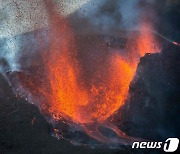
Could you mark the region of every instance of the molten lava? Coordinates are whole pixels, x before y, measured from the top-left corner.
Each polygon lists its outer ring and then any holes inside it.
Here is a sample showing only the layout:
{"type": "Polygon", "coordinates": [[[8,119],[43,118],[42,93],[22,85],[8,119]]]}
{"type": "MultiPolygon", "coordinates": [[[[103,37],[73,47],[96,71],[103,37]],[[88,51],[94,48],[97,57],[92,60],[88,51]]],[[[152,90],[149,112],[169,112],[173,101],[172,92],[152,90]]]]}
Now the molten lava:
{"type": "MultiPolygon", "coordinates": [[[[128,91],[129,85],[134,76],[135,70],[128,61],[124,59],[121,55],[117,53],[113,53],[109,58],[109,62],[108,67],[105,71],[100,69],[97,74],[93,77],[92,82],[90,89],[86,87],[82,78],[81,78],[83,71],[80,67],[76,53],[75,43],[73,35],[70,29],[64,19],[51,11],[50,14],[51,36],[51,44],[49,49],[47,62],[45,64],[49,74],[48,79],[50,83],[51,92],[44,95],[47,97],[50,104],[50,111],[64,117],[64,118],[68,118],[77,123],[88,123],[96,121],[100,122],[104,121],[122,106],[126,98],[128,91]]],[[[43,56],[47,58],[47,55],[43,56]]]]}
{"type": "Polygon", "coordinates": [[[47,61],[43,64],[46,66],[48,74],[48,78],[50,85],[50,92],[46,93],[45,96],[48,100],[50,106],[49,111],[77,123],[83,124],[84,123],[99,122],[103,122],[122,106],[127,96],[130,83],[133,79],[140,56],[142,56],[147,52],[155,52],[154,44],[154,38],[152,34],[144,31],[144,27],[147,26],[149,29],[149,23],[142,23],[142,30],[139,35],[137,45],[138,51],[129,53],[138,55],[130,57],[134,57],[131,61],[127,58],[123,57],[119,52],[113,53],[108,57],[108,64],[106,70],[103,69],[98,71],[93,78],[91,84],[90,88],[86,86],[85,82],[82,77],[83,71],[78,60],[77,55],[77,50],[73,32],[68,25],[67,21],[62,17],[53,10],[55,10],[53,4],[48,0],[44,2],[46,4],[49,16],[50,34],[50,40],[51,42],[49,50],[44,56],[47,61]]]}
{"type": "Polygon", "coordinates": [[[145,21],[147,22],[143,21],[142,22],[140,25],[140,33],[137,41],[138,45],[138,50],[141,57],[145,55],[144,54],[148,52],[152,53],[159,52],[159,47],[157,42],[155,41],[157,41],[151,31],[153,30],[153,28],[152,23],[145,21]]]}

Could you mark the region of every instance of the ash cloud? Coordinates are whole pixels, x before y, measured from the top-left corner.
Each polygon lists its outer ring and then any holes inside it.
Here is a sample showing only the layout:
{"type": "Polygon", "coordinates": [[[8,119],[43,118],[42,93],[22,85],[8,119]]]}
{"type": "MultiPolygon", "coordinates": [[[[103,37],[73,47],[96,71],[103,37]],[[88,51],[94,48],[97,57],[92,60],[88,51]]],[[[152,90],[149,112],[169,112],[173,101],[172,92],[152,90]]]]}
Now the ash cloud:
{"type": "Polygon", "coordinates": [[[148,9],[145,9],[149,6],[151,7],[155,4],[155,0],[144,0],[146,1],[138,0],[114,0],[108,1],[110,0],[106,0],[100,1],[100,0],[96,2],[92,1],[88,2],[85,6],[84,4],[81,9],[77,11],[78,16],[83,19],[87,19],[94,27],[100,29],[104,33],[108,33],[106,32],[113,30],[111,29],[128,30],[133,30],[138,28],[139,22],[140,19],[142,14],[151,14],[148,9]]]}

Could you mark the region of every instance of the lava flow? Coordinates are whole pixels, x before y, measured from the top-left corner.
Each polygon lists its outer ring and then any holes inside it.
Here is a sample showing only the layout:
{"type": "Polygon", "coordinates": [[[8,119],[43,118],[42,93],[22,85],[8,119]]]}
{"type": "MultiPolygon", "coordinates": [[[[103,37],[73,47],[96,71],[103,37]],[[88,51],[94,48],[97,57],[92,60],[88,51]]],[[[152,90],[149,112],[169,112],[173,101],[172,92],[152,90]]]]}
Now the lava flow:
{"type": "Polygon", "coordinates": [[[49,19],[51,30],[51,43],[49,51],[47,56],[43,56],[48,58],[45,64],[48,74],[48,79],[50,83],[51,92],[44,95],[48,98],[50,105],[49,110],[64,117],[64,118],[68,118],[75,122],[80,124],[98,122],[103,122],[122,106],[126,98],[128,91],[129,85],[132,79],[135,72],[135,67],[124,58],[118,53],[112,53],[108,58],[108,64],[106,70],[102,69],[97,71],[92,79],[90,87],[86,87],[86,84],[82,77],[83,72],[78,61],[77,54],[77,50],[75,44],[74,35],[71,30],[66,21],[54,11],[53,5],[50,1],[46,1],[47,6],[49,15],[49,19]]]}
{"type": "Polygon", "coordinates": [[[133,79],[140,57],[144,55],[147,52],[157,52],[158,48],[154,48],[155,39],[152,33],[148,32],[144,32],[143,28],[148,26],[148,28],[154,28],[149,22],[143,22],[140,32],[137,38],[137,43],[134,47],[130,42],[128,45],[132,49],[126,57],[119,52],[111,52],[107,54],[104,66],[97,66],[99,67],[88,82],[83,78],[84,71],[81,65],[78,55],[77,41],[75,39],[75,35],[65,19],[56,12],[53,3],[48,0],[44,0],[49,17],[50,35],[50,45],[48,51],[43,51],[43,64],[47,74],[47,78],[43,78],[48,85],[48,91],[45,86],[38,87],[39,91],[41,91],[46,100],[48,105],[45,108],[43,103],[39,103],[40,108],[43,109],[46,114],[53,115],[54,119],[62,117],[63,118],[78,124],[82,126],[88,135],[102,142],[112,141],[101,134],[101,132],[96,129],[100,124],[107,128],[113,129],[119,137],[131,140],[132,139],[119,130],[111,124],[108,124],[107,119],[117,111],[124,103],[127,97],[130,83],[133,79]]]}

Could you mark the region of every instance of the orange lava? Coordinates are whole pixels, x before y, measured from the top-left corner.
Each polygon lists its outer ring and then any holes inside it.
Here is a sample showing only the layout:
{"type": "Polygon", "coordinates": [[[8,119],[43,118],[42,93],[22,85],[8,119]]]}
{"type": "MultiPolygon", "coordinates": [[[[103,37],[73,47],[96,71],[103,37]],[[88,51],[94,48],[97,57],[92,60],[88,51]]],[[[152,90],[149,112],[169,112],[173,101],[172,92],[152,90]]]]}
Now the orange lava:
{"type": "MultiPolygon", "coordinates": [[[[50,91],[45,93],[46,98],[48,99],[49,107],[49,112],[81,124],[95,122],[103,122],[122,106],[125,101],[127,97],[130,83],[133,79],[140,56],[142,56],[147,52],[155,52],[153,43],[155,40],[152,33],[145,32],[142,30],[138,36],[137,41],[136,51],[129,51],[130,54],[128,58],[123,56],[118,52],[112,52],[108,57],[108,63],[107,68],[100,69],[95,74],[90,85],[90,87],[86,86],[86,82],[82,76],[83,72],[77,55],[77,51],[75,39],[74,35],[71,29],[68,25],[67,21],[62,17],[54,12],[54,6],[50,1],[46,0],[46,4],[48,11],[49,15],[50,35],[50,40],[51,44],[48,52],[44,54],[45,59],[44,64],[47,69],[48,75],[48,81],[50,84],[50,91]],[[130,55],[135,54],[137,55],[130,55]]],[[[146,26],[150,26],[147,22],[142,24],[142,29],[146,26]]]]}
{"type": "Polygon", "coordinates": [[[151,31],[152,29],[153,31],[153,28],[152,23],[145,21],[147,22],[142,22],[140,25],[140,32],[139,36],[137,40],[138,44],[138,47],[139,53],[141,57],[145,55],[144,54],[148,52],[151,53],[155,53],[160,51],[159,48],[157,41],[151,31]]]}

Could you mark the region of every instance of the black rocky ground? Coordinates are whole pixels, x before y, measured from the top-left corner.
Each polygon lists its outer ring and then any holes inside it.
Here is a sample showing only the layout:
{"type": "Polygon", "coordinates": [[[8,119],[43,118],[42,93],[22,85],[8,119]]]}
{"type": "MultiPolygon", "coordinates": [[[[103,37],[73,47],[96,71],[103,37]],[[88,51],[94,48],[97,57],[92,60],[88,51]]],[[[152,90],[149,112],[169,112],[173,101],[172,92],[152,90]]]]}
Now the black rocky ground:
{"type": "Polygon", "coordinates": [[[19,153],[26,154],[30,153],[31,154],[44,154],[49,153],[51,154],[62,153],[116,153],[118,150],[110,150],[105,148],[101,149],[93,149],[83,146],[76,146],[65,140],[59,140],[51,135],[51,131],[52,127],[48,124],[41,114],[36,106],[29,103],[25,100],[20,98],[15,97],[11,88],[5,79],[1,74],[0,76],[0,154],[12,153],[13,154],[19,153]]]}
{"type": "Polygon", "coordinates": [[[125,106],[120,109],[119,115],[122,115],[121,120],[123,121],[120,127],[125,130],[131,135],[156,140],[164,140],[170,137],[180,137],[180,130],[179,132],[180,124],[179,116],[180,106],[180,96],[179,98],[180,90],[179,86],[180,70],[180,46],[176,46],[165,42],[164,47],[160,53],[154,54],[147,54],[141,58],[135,77],[131,84],[129,93],[129,97],[125,106]]]}

